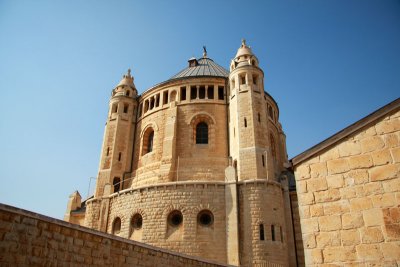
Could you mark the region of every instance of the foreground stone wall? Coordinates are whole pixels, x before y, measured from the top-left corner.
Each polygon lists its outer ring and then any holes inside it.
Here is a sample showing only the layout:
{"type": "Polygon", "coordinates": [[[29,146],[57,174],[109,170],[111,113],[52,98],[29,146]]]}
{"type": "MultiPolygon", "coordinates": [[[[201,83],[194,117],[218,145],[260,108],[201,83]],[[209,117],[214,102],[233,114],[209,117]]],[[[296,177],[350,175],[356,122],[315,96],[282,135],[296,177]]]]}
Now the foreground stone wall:
{"type": "Polygon", "coordinates": [[[322,152],[318,153],[295,167],[295,172],[297,187],[302,236],[305,250],[305,266],[372,266],[398,266],[400,262],[400,179],[399,175],[400,161],[400,112],[387,115],[358,131],[322,152]]]}
{"type": "Polygon", "coordinates": [[[196,266],[226,266],[203,260],[195,257],[191,257],[132,241],[79,226],[31,212],[0,204],[0,266],[134,266],[138,267],[171,266],[177,267],[196,266]]]}

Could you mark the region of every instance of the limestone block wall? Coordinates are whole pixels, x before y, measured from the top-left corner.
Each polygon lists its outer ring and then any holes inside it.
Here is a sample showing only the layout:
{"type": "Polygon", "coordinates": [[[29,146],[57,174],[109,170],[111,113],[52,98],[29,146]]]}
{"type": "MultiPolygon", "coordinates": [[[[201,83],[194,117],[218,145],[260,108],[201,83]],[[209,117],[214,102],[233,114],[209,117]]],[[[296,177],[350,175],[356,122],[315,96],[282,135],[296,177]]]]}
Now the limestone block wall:
{"type": "Polygon", "coordinates": [[[62,221],[24,210],[0,204],[0,266],[105,266],[135,266],[139,267],[172,266],[176,267],[197,266],[205,267],[218,266],[226,266],[194,257],[188,256],[143,244],[62,221]]]}
{"type": "Polygon", "coordinates": [[[288,266],[287,239],[287,234],[285,224],[284,206],[281,185],[275,182],[268,182],[264,180],[252,181],[254,182],[242,183],[239,187],[239,231],[240,261],[242,266],[288,266]]]}
{"type": "Polygon", "coordinates": [[[302,235],[305,249],[305,266],[327,266],[331,264],[335,266],[396,266],[400,264],[400,179],[399,175],[400,163],[400,112],[396,112],[381,119],[355,133],[351,136],[297,166],[295,170],[302,235]]]}
{"type": "Polygon", "coordinates": [[[182,183],[180,184],[167,184],[123,191],[118,194],[111,195],[110,202],[110,210],[108,218],[107,232],[126,238],[132,239],[159,247],[191,255],[208,258],[223,263],[227,261],[226,240],[225,197],[225,184],[205,183],[182,183]],[[176,228],[168,220],[169,216],[174,210],[182,212],[182,224],[176,228]],[[214,221],[207,226],[200,224],[198,215],[204,210],[211,212],[214,221]],[[135,229],[133,219],[137,213],[142,217],[142,225],[140,229],[135,229]],[[116,217],[121,220],[119,232],[114,232],[116,217]]]}

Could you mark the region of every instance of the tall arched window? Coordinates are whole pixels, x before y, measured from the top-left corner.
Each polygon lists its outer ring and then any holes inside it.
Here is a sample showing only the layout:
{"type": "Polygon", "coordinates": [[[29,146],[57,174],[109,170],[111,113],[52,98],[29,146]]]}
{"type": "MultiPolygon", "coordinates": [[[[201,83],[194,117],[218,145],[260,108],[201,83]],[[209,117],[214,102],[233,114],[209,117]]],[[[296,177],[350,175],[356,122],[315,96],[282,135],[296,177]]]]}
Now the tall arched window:
{"type": "Polygon", "coordinates": [[[196,129],[196,144],[208,144],[208,126],[205,122],[201,122],[197,124],[196,129]]]}
{"type": "Polygon", "coordinates": [[[147,153],[152,152],[153,150],[153,143],[154,135],[154,131],[153,131],[149,133],[147,145],[147,153]]]}
{"type": "Polygon", "coordinates": [[[271,153],[274,160],[276,159],[276,146],[274,138],[272,134],[270,134],[270,139],[271,153]]]}
{"type": "Polygon", "coordinates": [[[150,127],[145,130],[145,131],[142,138],[142,155],[144,155],[153,151],[154,147],[154,131],[152,127],[150,127]]]}

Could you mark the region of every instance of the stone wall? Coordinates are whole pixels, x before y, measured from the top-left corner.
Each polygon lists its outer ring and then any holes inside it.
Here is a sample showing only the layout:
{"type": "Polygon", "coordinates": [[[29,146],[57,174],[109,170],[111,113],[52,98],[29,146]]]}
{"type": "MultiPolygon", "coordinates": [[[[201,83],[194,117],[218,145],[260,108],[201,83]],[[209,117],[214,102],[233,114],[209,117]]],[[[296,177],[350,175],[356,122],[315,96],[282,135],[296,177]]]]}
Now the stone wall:
{"type": "Polygon", "coordinates": [[[295,166],[295,170],[302,234],[305,251],[305,266],[398,266],[400,262],[400,179],[399,175],[400,159],[400,112],[392,113],[374,121],[321,152],[310,157],[295,166]]]}
{"type": "Polygon", "coordinates": [[[166,266],[182,267],[191,266],[227,266],[173,252],[132,241],[48,217],[39,214],[0,204],[0,266],[9,266],[130,266],[143,267],[166,266]]]}

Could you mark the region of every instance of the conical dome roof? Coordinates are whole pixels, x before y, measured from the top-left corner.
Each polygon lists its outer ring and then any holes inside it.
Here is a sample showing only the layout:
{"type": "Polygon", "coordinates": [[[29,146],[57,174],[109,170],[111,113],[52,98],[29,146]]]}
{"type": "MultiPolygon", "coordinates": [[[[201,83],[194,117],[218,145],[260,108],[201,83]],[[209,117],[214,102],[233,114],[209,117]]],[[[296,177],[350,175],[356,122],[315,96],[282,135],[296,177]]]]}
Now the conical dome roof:
{"type": "Polygon", "coordinates": [[[134,80],[132,75],[131,77],[131,71],[129,68],[127,74],[123,75],[123,77],[117,86],[117,87],[122,86],[128,86],[132,88],[136,88],[135,87],[133,80],[134,80]]]}
{"type": "Polygon", "coordinates": [[[227,70],[216,63],[211,59],[207,57],[204,57],[197,60],[194,58],[189,59],[190,66],[182,70],[175,75],[170,78],[169,80],[185,78],[198,77],[224,77],[224,78],[228,77],[229,73],[227,70]]]}

